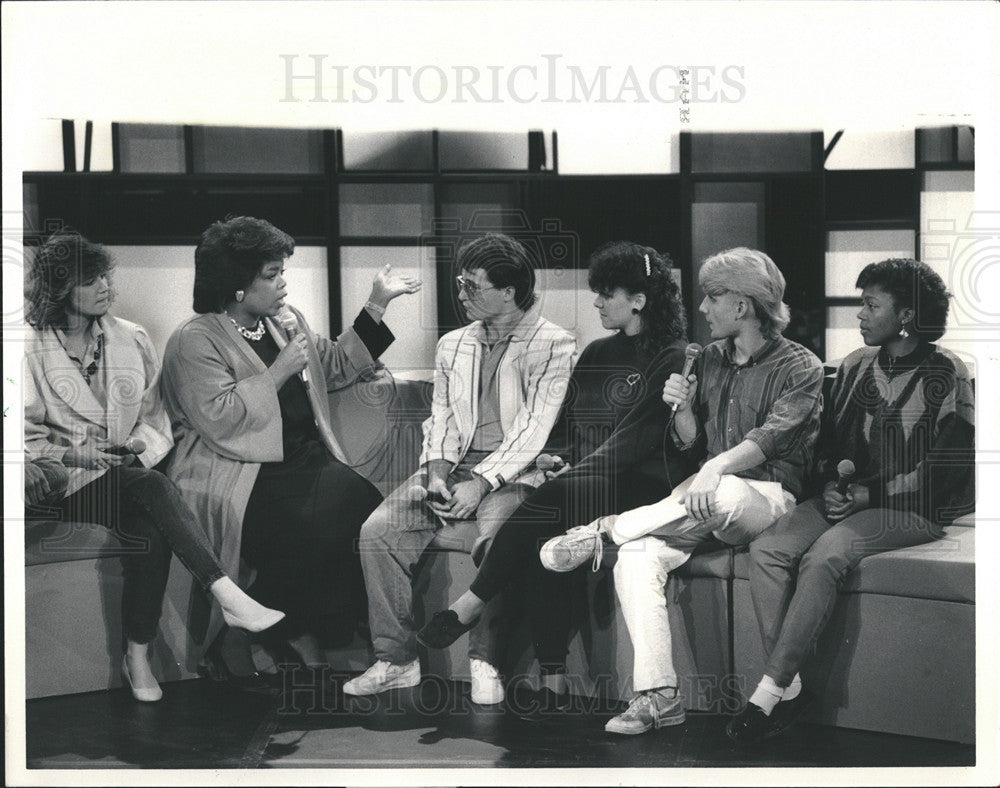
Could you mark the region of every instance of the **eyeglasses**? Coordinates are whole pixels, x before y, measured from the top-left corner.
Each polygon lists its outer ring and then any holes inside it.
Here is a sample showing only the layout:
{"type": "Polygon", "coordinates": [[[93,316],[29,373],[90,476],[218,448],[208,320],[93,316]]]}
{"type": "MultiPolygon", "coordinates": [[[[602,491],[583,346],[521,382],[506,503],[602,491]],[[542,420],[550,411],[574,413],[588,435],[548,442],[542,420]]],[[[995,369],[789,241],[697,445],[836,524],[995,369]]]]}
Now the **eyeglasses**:
{"type": "Polygon", "coordinates": [[[456,282],[460,290],[466,294],[470,299],[475,298],[478,294],[487,290],[496,289],[500,289],[494,286],[483,287],[474,282],[469,280],[462,276],[456,276],[456,282]]]}

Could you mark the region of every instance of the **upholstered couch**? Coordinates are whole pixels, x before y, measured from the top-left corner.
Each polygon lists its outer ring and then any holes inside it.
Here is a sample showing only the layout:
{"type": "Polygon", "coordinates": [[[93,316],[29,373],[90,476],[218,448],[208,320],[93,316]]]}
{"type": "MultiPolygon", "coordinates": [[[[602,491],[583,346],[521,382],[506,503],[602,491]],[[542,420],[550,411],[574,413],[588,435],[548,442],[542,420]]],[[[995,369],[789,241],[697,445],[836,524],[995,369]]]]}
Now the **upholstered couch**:
{"type": "MultiPolygon", "coordinates": [[[[975,740],[975,658],[974,530],[968,518],[952,526],[942,542],[866,558],[846,582],[810,673],[823,689],[813,720],[841,726],[968,742],[975,740]]],[[[26,536],[26,646],[28,698],[120,686],[115,656],[120,650],[121,570],[116,539],[102,528],[81,524],[42,522],[29,525],[26,536]]],[[[671,578],[667,590],[677,667],[687,708],[720,713],[736,712],[759,678],[764,661],[749,594],[746,553],[716,543],[708,545],[671,578]]],[[[421,439],[420,425],[430,410],[430,385],[427,381],[394,379],[383,370],[375,370],[357,385],[331,395],[335,425],[354,466],[386,493],[414,470],[421,439]]],[[[632,651],[607,570],[582,576],[568,665],[577,693],[629,698],[632,651]]],[[[417,620],[444,607],[468,586],[475,573],[469,552],[475,534],[461,526],[442,534],[426,557],[414,583],[417,620]]],[[[175,559],[172,567],[160,636],[154,646],[157,673],[167,681],[195,677],[198,655],[186,636],[192,590],[191,580],[175,559]]],[[[466,636],[447,650],[429,652],[422,657],[425,675],[464,679],[469,676],[466,636]]],[[[523,627],[513,635],[502,663],[506,675],[530,678],[536,673],[523,627]]],[[[363,643],[330,654],[335,668],[358,670],[365,668],[371,659],[363,643]]]]}
{"type": "MultiPolygon", "coordinates": [[[[812,686],[822,690],[811,720],[845,727],[967,742],[975,738],[975,610],[974,517],[969,515],[949,527],[942,541],[865,558],[846,580],[837,605],[806,676],[812,686]]],[[[747,550],[709,543],[670,579],[666,590],[678,676],[688,709],[730,714],[740,708],[763,672],[764,656],[749,591],[747,550]]],[[[621,699],[630,697],[632,648],[618,608],[609,571],[588,574],[577,598],[568,667],[578,693],[598,693],[621,699]]],[[[429,556],[416,584],[417,620],[447,605],[475,576],[469,552],[474,535],[470,530],[463,544],[453,538],[429,556]]],[[[469,675],[465,636],[446,651],[426,653],[424,672],[460,679],[469,675]]],[[[518,631],[504,660],[505,675],[531,677],[535,672],[525,631],[518,631]]],[[[605,559],[606,570],[616,560],[613,551],[605,559]]]]}

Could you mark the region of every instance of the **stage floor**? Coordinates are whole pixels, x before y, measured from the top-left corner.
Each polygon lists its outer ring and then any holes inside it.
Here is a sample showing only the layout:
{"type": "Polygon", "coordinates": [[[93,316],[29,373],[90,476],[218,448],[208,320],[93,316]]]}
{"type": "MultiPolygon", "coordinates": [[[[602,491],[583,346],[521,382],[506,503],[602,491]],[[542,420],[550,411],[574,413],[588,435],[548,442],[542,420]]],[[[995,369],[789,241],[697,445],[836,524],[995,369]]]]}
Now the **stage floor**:
{"type": "Polygon", "coordinates": [[[248,695],[204,679],[164,685],[164,700],[154,705],[137,704],[124,689],[28,701],[27,706],[27,767],[57,769],[117,768],[190,769],[342,768],[347,769],[423,768],[521,768],[862,767],[974,766],[975,746],[803,724],[750,752],[733,749],[724,734],[726,714],[690,713],[685,724],[629,738],[605,733],[602,725],[617,710],[580,698],[575,712],[547,722],[527,722],[500,707],[479,707],[468,702],[468,685],[427,679],[419,689],[395,691],[370,699],[348,699],[339,691],[345,676],[324,676],[310,682],[301,670],[293,676],[298,689],[271,696],[248,695]]]}

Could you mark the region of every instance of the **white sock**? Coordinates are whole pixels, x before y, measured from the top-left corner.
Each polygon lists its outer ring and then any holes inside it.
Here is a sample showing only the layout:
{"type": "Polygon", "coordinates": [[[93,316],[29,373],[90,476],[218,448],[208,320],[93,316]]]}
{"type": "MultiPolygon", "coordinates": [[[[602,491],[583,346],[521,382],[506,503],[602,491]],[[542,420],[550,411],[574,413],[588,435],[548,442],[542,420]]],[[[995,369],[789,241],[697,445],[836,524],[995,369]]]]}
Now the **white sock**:
{"type": "Polygon", "coordinates": [[[802,683],[800,675],[796,673],[788,687],[782,692],[781,701],[789,701],[795,698],[800,694],[802,687],[802,683]]]}
{"type": "Polygon", "coordinates": [[[769,716],[773,709],[782,698],[783,688],[777,686],[773,679],[765,675],[755,690],[749,701],[763,710],[764,714],[769,716]]]}

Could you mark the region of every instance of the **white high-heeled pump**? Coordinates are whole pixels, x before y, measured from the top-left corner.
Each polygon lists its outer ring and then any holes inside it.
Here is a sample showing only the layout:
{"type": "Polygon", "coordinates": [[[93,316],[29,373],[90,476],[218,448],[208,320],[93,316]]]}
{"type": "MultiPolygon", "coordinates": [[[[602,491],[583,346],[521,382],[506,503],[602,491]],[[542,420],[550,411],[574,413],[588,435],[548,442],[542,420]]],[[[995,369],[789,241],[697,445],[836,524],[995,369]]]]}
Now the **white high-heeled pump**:
{"type": "Polygon", "coordinates": [[[251,619],[241,617],[222,608],[223,617],[227,625],[231,627],[237,627],[254,633],[263,631],[275,625],[285,617],[284,612],[263,608],[263,612],[251,619]]]}
{"type": "Polygon", "coordinates": [[[286,616],[283,612],[265,607],[250,597],[227,576],[222,576],[211,585],[210,592],[219,604],[226,624],[230,627],[240,628],[250,632],[260,632],[274,626],[286,616]]]}
{"type": "Polygon", "coordinates": [[[127,656],[123,656],[122,669],[122,674],[128,685],[135,700],[145,703],[153,703],[161,700],[163,695],[162,690],[158,684],[155,688],[138,688],[133,684],[128,667],[127,656]]]}

